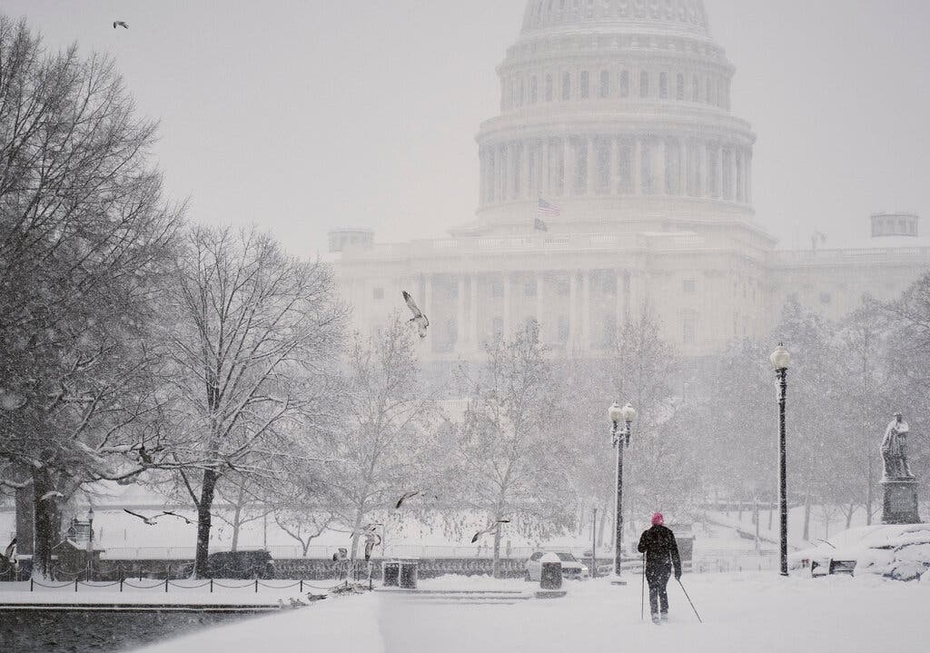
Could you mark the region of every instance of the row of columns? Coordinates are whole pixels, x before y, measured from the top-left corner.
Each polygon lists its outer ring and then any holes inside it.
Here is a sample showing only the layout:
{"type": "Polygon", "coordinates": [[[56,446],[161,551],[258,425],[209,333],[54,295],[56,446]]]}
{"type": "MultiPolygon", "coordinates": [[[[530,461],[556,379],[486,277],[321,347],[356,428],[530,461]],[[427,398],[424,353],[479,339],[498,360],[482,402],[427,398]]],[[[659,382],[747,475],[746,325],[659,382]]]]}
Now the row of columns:
{"type": "Polygon", "coordinates": [[[596,195],[663,195],[711,198],[751,205],[751,148],[683,138],[578,136],[574,137],[517,141],[483,146],[480,150],[480,206],[486,206],[510,200],[534,199],[538,195],[553,197],[596,195]]]}
{"type": "Polygon", "coordinates": [[[454,312],[456,328],[455,350],[476,350],[486,340],[494,336],[492,332],[495,318],[499,318],[503,335],[508,336],[517,325],[514,318],[514,274],[520,274],[523,281],[535,281],[535,303],[534,318],[549,331],[559,328],[558,321],[561,313],[552,308],[552,291],[549,281],[561,282],[568,281],[569,288],[567,300],[568,332],[565,344],[569,348],[581,350],[591,349],[594,344],[592,326],[592,282],[597,271],[599,279],[613,274],[616,284],[610,307],[617,325],[632,318],[631,310],[635,310],[642,301],[641,284],[637,282],[636,273],[627,269],[574,272],[550,271],[448,275],[442,275],[456,290],[454,300],[440,307],[435,294],[437,285],[432,274],[421,275],[419,279],[419,295],[422,299],[422,310],[431,320],[434,331],[443,328],[439,315],[454,312]],[[496,306],[493,288],[495,282],[500,283],[500,307],[496,306]],[[480,333],[481,321],[492,324],[487,333],[480,333]]]}

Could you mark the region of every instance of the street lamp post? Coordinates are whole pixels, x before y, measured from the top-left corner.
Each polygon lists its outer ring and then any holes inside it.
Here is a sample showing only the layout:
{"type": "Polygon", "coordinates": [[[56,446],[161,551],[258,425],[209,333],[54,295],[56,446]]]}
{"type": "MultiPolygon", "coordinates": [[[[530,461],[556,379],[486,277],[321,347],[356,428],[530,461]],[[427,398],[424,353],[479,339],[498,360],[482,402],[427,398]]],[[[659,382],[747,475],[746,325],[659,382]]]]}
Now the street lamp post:
{"type": "Polygon", "coordinates": [[[91,505],[87,514],[88,520],[88,538],[87,545],[88,567],[88,580],[92,580],[93,570],[93,529],[94,513],[93,506],[91,505]]]}
{"type": "Polygon", "coordinates": [[[607,411],[612,424],[611,434],[612,444],[617,449],[616,462],[615,545],[614,584],[626,584],[620,579],[621,567],[623,522],[622,509],[623,461],[623,449],[629,446],[631,434],[631,425],[636,416],[636,412],[632,405],[628,403],[622,407],[615,401],[607,411]]]}
{"type": "Polygon", "coordinates": [[[787,555],[788,541],[787,475],[786,452],[786,423],[785,416],[787,381],[787,371],[790,361],[790,355],[781,342],[769,358],[776,374],[777,382],[778,417],[779,427],[779,490],[780,512],[780,572],[783,577],[788,575],[787,555]]]}

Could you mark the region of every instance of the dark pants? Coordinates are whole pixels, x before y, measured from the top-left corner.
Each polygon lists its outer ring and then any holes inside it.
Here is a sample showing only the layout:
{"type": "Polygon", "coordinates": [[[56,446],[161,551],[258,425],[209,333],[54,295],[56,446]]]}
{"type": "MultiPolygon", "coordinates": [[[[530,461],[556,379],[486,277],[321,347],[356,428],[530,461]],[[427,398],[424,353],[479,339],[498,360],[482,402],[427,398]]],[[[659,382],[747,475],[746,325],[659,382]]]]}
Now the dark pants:
{"type": "Polygon", "coordinates": [[[671,575],[671,565],[665,564],[660,565],[647,565],[645,573],[647,582],[649,586],[649,592],[651,613],[654,615],[660,613],[660,605],[662,613],[667,613],[669,608],[668,604],[667,585],[671,575]]]}

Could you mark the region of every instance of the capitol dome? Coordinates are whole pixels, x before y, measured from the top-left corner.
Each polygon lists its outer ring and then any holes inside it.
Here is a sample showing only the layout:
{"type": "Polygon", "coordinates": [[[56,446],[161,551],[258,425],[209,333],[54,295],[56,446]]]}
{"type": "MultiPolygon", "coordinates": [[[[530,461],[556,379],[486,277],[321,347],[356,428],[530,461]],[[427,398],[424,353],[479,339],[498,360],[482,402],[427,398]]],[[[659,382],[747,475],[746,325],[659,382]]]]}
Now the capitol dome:
{"type": "Polygon", "coordinates": [[[754,223],[751,202],[751,161],[755,137],[748,123],[730,114],[730,87],[735,70],[723,50],[712,38],[702,0],[529,0],[521,31],[497,70],[500,82],[500,114],[482,123],[477,138],[480,167],[479,201],[476,221],[452,232],[457,235],[522,232],[533,227],[539,197],[560,209],[547,226],[554,231],[574,232],[625,231],[706,231],[720,225],[743,224],[761,238],[768,239],[754,223]]]}
{"type": "Polygon", "coordinates": [[[572,30],[635,25],[641,29],[655,28],[709,36],[707,16],[701,0],[538,0],[528,3],[523,23],[522,35],[543,30],[568,28],[572,30]]]}

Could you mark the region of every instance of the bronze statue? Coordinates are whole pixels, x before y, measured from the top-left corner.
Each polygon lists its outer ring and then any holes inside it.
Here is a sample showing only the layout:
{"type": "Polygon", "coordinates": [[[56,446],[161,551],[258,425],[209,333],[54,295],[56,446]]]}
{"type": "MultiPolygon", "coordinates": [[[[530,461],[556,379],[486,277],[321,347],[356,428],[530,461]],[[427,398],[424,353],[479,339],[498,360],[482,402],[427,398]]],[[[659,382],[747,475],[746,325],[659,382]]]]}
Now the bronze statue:
{"type": "Polygon", "coordinates": [[[901,412],[896,412],[893,419],[888,425],[881,443],[881,452],[884,464],[883,478],[888,479],[910,479],[914,478],[907,461],[907,438],[909,431],[908,423],[904,422],[901,412]]]}

